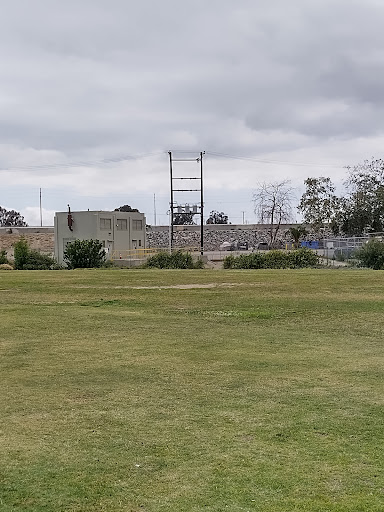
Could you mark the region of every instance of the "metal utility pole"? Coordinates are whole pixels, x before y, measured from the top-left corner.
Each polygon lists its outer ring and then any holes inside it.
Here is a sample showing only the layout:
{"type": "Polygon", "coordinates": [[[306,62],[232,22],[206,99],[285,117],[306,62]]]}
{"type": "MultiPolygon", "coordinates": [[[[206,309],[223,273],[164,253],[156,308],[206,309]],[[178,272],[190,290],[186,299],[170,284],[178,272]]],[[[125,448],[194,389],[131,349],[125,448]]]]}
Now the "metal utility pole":
{"type": "Polygon", "coordinates": [[[204,249],[204,214],[203,191],[203,156],[206,152],[200,152],[199,158],[172,158],[172,151],[169,151],[170,179],[170,189],[171,193],[170,204],[170,250],[172,251],[174,239],[174,216],[176,205],[178,214],[182,215],[199,213],[197,208],[200,208],[201,225],[200,234],[200,249],[201,255],[203,255],[204,249]],[[200,163],[200,176],[188,177],[174,177],[173,172],[173,162],[196,162],[200,163]],[[192,212],[190,212],[190,205],[177,205],[174,199],[174,192],[200,192],[200,204],[196,204],[192,206],[192,212]],[[195,180],[200,183],[200,188],[174,188],[174,182],[179,180],[195,180]]]}
{"type": "Polygon", "coordinates": [[[40,188],[39,198],[40,214],[40,223],[41,227],[43,226],[42,209],[42,189],[40,188]]]}
{"type": "Polygon", "coordinates": [[[174,236],[173,235],[174,207],[174,202],[173,197],[174,193],[173,186],[173,166],[172,153],[173,152],[169,151],[170,173],[170,190],[171,194],[170,209],[170,238],[169,242],[170,252],[171,254],[173,247],[173,240],[174,236]]]}
{"type": "Polygon", "coordinates": [[[200,254],[203,255],[204,251],[204,218],[203,211],[204,207],[203,196],[203,152],[200,152],[200,186],[201,184],[200,191],[200,206],[201,220],[200,241],[200,254]]]}
{"type": "Polygon", "coordinates": [[[154,193],[154,223],[155,227],[157,225],[156,218],[156,196],[154,193]]]}

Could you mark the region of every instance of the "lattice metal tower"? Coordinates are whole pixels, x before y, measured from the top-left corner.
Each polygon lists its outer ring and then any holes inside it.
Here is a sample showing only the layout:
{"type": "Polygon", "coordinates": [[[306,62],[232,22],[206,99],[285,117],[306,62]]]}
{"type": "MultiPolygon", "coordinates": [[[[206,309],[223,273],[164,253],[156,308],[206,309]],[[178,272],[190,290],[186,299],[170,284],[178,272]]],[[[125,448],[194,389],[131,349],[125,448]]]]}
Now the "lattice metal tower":
{"type": "Polygon", "coordinates": [[[199,157],[195,158],[173,158],[171,150],[169,151],[170,177],[171,192],[170,209],[170,223],[171,227],[170,234],[170,248],[173,249],[174,243],[174,221],[175,211],[177,207],[177,214],[180,215],[200,214],[201,221],[200,238],[200,252],[203,256],[204,248],[204,219],[203,215],[204,211],[203,194],[203,157],[206,152],[200,152],[199,157]],[[199,163],[200,176],[184,177],[174,176],[174,162],[195,162],[199,163]],[[198,202],[192,206],[192,212],[190,205],[178,205],[175,201],[174,196],[175,192],[197,192],[201,194],[198,202]],[[181,188],[182,185],[178,185],[176,184],[185,179],[187,183],[195,182],[198,188],[181,188]]]}

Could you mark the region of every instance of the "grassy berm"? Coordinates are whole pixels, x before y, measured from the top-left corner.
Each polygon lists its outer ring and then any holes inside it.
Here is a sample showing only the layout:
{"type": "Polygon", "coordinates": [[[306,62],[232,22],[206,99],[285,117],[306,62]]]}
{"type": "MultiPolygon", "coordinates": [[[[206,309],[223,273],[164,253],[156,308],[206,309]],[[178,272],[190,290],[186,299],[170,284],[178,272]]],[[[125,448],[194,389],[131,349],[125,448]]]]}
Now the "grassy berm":
{"type": "Polygon", "coordinates": [[[0,511],[53,512],[192,512],[196,511],[325,512],[380,512],[384,510],[383,446],[383,404],[384,272],[359,270],[264,270],[260,271],[158,270],[82,270],[74,271],[0,271],[0,383],[0,511]]]}

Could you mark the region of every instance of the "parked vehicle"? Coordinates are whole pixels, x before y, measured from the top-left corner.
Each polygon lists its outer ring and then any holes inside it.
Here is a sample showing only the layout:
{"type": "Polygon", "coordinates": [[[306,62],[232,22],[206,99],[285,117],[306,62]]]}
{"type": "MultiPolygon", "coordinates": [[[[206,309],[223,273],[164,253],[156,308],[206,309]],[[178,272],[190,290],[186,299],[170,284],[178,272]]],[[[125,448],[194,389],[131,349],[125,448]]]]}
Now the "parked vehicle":
{"type": "Polygon", "coordinates": [[[228,242],[224,242],[219,246],[219,250],[222,251],[229,251],[233,250],[232,245],[232,243],[228,242]]]}

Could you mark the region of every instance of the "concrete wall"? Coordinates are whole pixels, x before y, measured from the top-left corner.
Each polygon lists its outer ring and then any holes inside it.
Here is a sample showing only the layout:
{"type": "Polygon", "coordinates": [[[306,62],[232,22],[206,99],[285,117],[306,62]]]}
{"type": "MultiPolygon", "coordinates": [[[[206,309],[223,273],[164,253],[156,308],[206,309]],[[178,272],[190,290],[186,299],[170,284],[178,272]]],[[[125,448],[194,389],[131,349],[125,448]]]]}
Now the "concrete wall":
{"type": "Polygon", "coordinates": [[[13,259],[13,244],[20,240],[21,237],[24,237],[31,248],[53,256],[54,252],[54,227],[0,227],[0,250],[6,250],[9,258],[13,259]]]}

